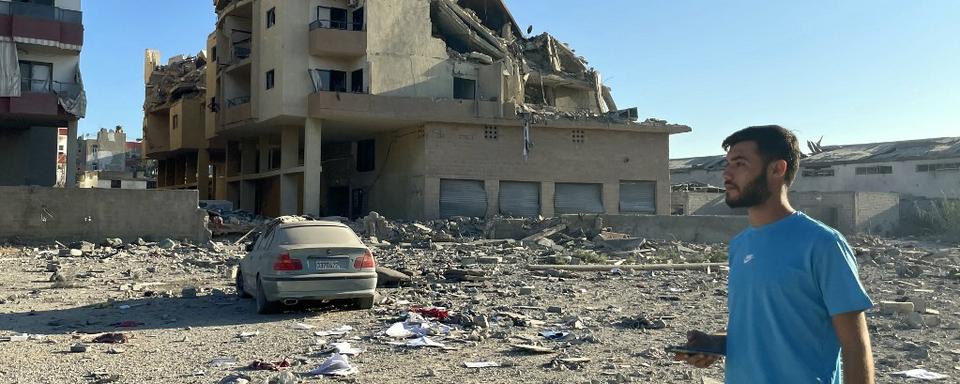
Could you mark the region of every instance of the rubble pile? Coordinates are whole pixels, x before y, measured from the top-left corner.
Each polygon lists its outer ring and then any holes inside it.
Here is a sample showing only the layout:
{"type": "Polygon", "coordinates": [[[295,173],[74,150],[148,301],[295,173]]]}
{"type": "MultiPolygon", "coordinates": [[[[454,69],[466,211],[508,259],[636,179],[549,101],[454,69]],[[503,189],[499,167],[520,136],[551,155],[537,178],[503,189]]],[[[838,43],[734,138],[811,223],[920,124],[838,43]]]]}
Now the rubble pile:
{"type": "MultiPolygon", "coordinates": [[[[391,221],[373,214],[349,223],[375,252],[381,284],[373,311],[355,311],[334,302],[292,307],[284,315],[256,316],[253,301],[234,296],[234,267],[242,253],[242,243],[193,245],[168,239],[154,242],[106,239],[99,244],[81,242],[40,247],[0,247],[0,311],[0,357],[10,363],[1,372],[11,382],[99,380],[142,382],[299,383],[323,376],[361,382],[463,382],[687,383],[723,379],[722,365],[700,371],[672,361],[663,347],[683,341],[687,330],[722,331],[726,315],[726,246],[645,239],[595,225],[568,228],[558,219],[519,220],[522,237],[496,239],[497,225],[468,217],[420,222],[391,221]]],[[[867,313],[880,383],[897,383],[912,375],[960,377],[960,307],[956,302],[960,281],[954,273],[960,253],[958,246],[862,236],[851,238],[865,287],[878,305],[867,313]]]]}
{"type": "Polygon", "coordinates": [[[207,61],[204,53],[200,52],[195,56],[174,58],[166,65],[158,65],[151,73],[145,86],[146,92],[144,104],[144,111],[150,111],[185,97],[199,97],[205,89],[205,66],[207,61]]]}

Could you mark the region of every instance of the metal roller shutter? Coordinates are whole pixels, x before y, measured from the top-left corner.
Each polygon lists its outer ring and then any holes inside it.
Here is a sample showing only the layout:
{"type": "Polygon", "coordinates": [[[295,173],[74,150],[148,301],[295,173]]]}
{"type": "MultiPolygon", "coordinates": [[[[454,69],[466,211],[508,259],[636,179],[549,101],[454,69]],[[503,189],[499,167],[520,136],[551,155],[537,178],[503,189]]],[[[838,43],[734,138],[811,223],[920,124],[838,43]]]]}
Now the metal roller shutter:
{"type": "Polygon", "coordinates": [[[602,184],[573,183],[555,183],[555,197],[554,201],[556,214],[595,213],[604,213],[602,198],[602,184]]]}
{"type": "Polygon", "coordinates": [[[532,182],[501,182],[499,190],[499,212],[503,215],[517,217],[537,217],[540,213],[540,183],[532,182]]]}
{"type": "Polygon", "coordinates": [[[445,218],[455,216],[478,217],[485,217],[487,210],[487,200],[485,187],[483,181],[475,180],[465,180],[441,179],[440,184],[440,216],[445,218]]]}
{"type": "Polygon", "coordinates": [[[656,183],[652,181],[624,181],[620,183],[620,213],[643,213],[656,214],[656,183]]]}

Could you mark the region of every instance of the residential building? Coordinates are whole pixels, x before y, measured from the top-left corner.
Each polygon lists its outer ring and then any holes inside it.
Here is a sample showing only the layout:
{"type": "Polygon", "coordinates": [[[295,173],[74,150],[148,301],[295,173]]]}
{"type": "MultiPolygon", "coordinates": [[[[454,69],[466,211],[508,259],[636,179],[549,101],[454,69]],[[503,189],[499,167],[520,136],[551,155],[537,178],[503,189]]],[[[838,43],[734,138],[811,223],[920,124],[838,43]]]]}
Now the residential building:
{"type": "MultiPolygon", "coordinates": [[[[217,28],[208,38],[204,103],[206,147],[200,147],[195,166],[173,167],[173,178],[179,183],[182,167],[188,177],[207,178],[211,169],[215,175],[214,196],[232,201],[238,207],[270,216],[295,213],[357,217],[372,210],[393,218],[418,219],[457,216],[546,216],[580,212],[669,214],[668,135],[690,131],[689,127],[654,119],[638,122],[636,108],[619,109],[599,73],[552,35],[525,36],[501,0],[216,0],[217,28]]],[[[174,150],[163,135],[145,132],[147,155],[174,150]]],[[[162,121],[172,120],[147,111],[147,130],[164,133],[162,121]]],[[[172,172],[160,162],[160,180],[172,172]]]]}
{"type": "Polygon", "coordinates": [[[206,59],[203,51],[195,56],[177,55],[169,59],[166,65],[160,65],[160,51],[147,50],[145,57],[144,141],[142,145],[144,155],[156,164],[150,168],[156,173],[157,187],[163,189],[197,189],[201,200],[214,199],[216,195],[213,170],[208,156],[212,151],[220,166],[219,174],[222,181],[222,151],[208,150],[208,146],[205,109],[206,59]]]}
{"type": "MultiPolygon", "coordinates": [[[[69,138],[69,128],[58,128],[57,145],[56,179],[55,187],[64,187],[66,184],[66,169],[68,161],[67,162],[68,157],[67,150],[69,138]]],[[[70,163],[75,165],[76,161],[71,161],[70,163]]]]}
{"type": "Polygon", "coordinates": [[[80,170],[78,186],[82,188],[110,188],[145,189],[154,184],[155,180],[148,172],[147,166],[144,162],[142,156],[142,143],[135,141],[127,141],[125,132],[120,125],[113,129],[109,130],[101,128],[95,139],[77,138],[80,147],[79,157],[80,170]]]}
{"type": "MultiPolygon", "coordinates": [[[[798,192],[881,192],[896,193],[905,199],[921,199],[960,198],[960,136],[877,143],[814,147],[817,151],[802,158],[796,179],[790,191],[798,192]]],[[[672,185],[698,183],[722,187],[724,155],[669,160],[672,185]]]]}
{"type": "MultiPolygon", "coordinates": [[[[77,120],[84,116],[86,100],[80,76],[79,59],[83,41],[83,26],[79,0],[0,0],[0,163],[5,164],[0,170],[0,185],[31,185],[52,186],[57,184],[58,136],[60,127],[67,127],[67,137],[77,137],[77,120]]],[[[75,140],[67,140],[65,151],[67,164],[64,168],[64,185],[73,186],[76,180],[75,156],[68,155],[76,153],[75,140]]]]}

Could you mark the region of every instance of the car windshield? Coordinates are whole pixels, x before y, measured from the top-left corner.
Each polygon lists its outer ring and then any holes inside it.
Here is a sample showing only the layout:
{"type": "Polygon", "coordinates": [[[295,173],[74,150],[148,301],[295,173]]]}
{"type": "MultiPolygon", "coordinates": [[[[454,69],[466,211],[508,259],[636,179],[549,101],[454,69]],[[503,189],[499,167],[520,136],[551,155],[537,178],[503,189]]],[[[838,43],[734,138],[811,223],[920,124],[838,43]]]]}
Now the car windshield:
{"type": "Polygon", "coordinates": [[[304,225],[282,228],[277,244],[285,245],[294,244],[348,244],[362,246],[362,244],[350,228],[335,226],[304,225]]]}

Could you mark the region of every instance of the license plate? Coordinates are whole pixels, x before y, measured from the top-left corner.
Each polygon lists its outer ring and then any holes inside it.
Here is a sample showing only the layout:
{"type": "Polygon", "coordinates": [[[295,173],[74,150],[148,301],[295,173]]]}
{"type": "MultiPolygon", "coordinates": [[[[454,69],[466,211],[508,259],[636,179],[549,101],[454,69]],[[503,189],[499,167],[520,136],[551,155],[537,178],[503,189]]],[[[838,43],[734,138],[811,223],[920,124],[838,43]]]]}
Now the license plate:
{"type": "Polygon", "coordinates": [[[340,270],[345,269],[343,262],[335,260],[320,260],[316,262],[315,266],[317,270],[340,270]]]}

